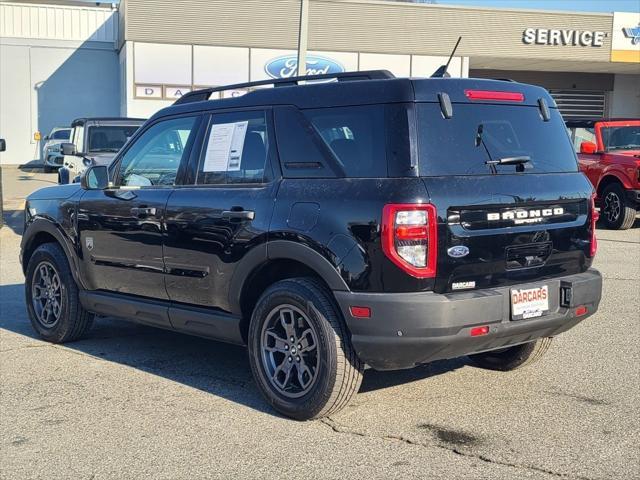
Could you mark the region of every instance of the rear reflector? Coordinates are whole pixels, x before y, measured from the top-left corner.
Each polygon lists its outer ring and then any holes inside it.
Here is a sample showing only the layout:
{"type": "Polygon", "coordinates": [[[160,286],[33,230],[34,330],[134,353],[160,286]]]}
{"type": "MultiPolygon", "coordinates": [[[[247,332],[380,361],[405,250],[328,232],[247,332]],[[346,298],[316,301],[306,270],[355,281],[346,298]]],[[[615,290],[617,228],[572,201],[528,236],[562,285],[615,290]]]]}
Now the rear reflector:
{"type": "Polygon", "coordinates": [[[351,315],[355,318],[370,318],[371,316],[371,309],[368,307],[355,306],[351,306],[350,311],[351,315]]]}
{"type": "Polygon", "coordinates": [[[519,92],[490,91],[482,90],[465,90],[464,92],[467,97],[471,100],[496,100],[500,101],[523,102],[524,100],[524,94],[519,92]]]}
{"type": "Polygon", "coordinates": [[[478,327],[474,327],[470,330],[470,334],[472,337],[475,336],[480,336],[485,335],[489,333],[489,326],[482,326],[478,327]]]}
{"type": "Polygon", "coordinates": [[[582,305],[584,306],[580,306],[575,309],[575,315],[578,316],[582,316],[586,314],[588,310],[586,306],[582,305]]]}

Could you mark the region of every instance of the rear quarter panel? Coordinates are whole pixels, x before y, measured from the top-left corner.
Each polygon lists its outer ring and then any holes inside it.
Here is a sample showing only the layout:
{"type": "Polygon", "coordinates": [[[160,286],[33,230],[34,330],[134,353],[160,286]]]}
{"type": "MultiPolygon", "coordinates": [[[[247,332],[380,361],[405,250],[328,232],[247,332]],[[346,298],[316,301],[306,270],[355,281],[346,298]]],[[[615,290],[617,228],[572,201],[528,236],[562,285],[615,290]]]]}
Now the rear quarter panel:
{"type": "Polygon", "coordinates": [[[313,249],[329,261],[339,272],[351,291],[382,292],[401,292],[430,290],[433,286],[433,279],[416,279],[403,272],[385,257],[381,247],[380,228],[383,208],[386,203],[428,203],[427,191],[420,178],[386,179],[283,179],[279,190],[270,231],[270,240],[283,240],[303,244],[313,249]]]}

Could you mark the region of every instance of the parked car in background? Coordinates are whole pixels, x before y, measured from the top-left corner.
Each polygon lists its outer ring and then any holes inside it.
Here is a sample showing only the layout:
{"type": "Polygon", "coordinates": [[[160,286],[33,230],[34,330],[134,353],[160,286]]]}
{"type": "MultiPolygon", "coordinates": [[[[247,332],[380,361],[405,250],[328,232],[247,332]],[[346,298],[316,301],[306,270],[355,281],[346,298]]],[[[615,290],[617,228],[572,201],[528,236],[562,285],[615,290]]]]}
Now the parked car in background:
{"type": "Polygon", "coordinates": [[[61,144],[61,148],[63,156],[63,166],[58,173],[58,183],[66,184],[78,180],[81,174],[90,165],[106,165],[114,158],[116,154],[146,120],[142,119],[118,117],[110,118],[104,118],[80,118],[72,121],[72,133],[70,142],[61,144]]]}
{"type": "Polygon", "coordinates": [[[51,172],[54,169],[61,167],[63,158],[60,147],[60,143],[70,142],[71,127],[54,127],[48,135],[44,137],[44,143],[42,149],[43,153],[44,169],[45,173],[51,172]]]}
{"type": "Polygon", "coordinates": [[[596,203],[601,209],[601,220],[608,229],[628,229],[633,225],[637,212],[640,208],[640,119],[597,119],[595,120],[580,120],[566,122],[575,149],[577,153],[580,169],[590,180],[597,192],[596,203]]]}

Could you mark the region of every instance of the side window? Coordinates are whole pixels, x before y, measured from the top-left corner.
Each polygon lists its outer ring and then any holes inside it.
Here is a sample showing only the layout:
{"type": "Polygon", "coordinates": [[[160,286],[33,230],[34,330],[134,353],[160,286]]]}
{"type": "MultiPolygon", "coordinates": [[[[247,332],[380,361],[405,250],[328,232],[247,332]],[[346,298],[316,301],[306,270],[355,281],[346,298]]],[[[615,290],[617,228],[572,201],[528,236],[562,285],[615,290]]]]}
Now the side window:
{"type": "Polygon", "coordinates": [[[376,177],[387,176],[386,150],[385,105],[369,105],[363,106],[313,109],[304,111],[305,115],[320,134],[322,138],[342,164],[348,177],[376,177]]]}
{"type": "Polygon", "coordinates": [[[234,113],[214,114],[204,143],[204,152],[199,166],[197,184],[260,183],[264,182],[270,143],[266,113],[262,111],[251,111],[234,113]]]}
{"type": "Polygon", "coordinates": [[[196,133],[199,117],[182,117],[158,122],[143,133],[127,151],[121,159],[119,186],[139,186],[144,187],[173,185],[181,162],[188,151],[196,133]]]}
{"type": "Polygon", "coordinates": [[[76,126],[73,130],[73,136],[71,142],[76,146],[76,150],[79,152],[84,152],[84,143],[83,139],[84,129],[82,126],[76,126]]]}
{"type": "Polygon", "coordinates": [[[595,133],[593,128],[585,128],[579,127],[574,129],[574,133],[573,140],[574,149],[578,154],[580,151],[580,144],[586,141],[596,143],[595,133]]]}

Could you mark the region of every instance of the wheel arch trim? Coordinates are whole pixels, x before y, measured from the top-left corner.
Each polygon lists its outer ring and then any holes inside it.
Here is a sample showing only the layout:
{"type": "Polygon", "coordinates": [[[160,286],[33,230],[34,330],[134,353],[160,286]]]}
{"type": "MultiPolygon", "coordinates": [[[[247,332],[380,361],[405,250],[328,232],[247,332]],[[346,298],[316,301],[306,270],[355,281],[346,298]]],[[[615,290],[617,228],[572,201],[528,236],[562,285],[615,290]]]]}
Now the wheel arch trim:
{"type": "Polygon", "coordinates": [[[31,248],[32,243],[39,233],[46,233],[52,236],[61,247],[64,252],[70,267],[71,272],[74,279],[79,286],[84,287],[79,274],[78,263],[76,257],[73,253],[71,242],[60,226],[50,220],[40,217],[28,224],[23,235],[21,245],[21,261],[23,272],[26,274],[28,259],[24,258],[25,252],[31,248]]]}
{"type": "Polygon", "coordinates": [[[241,300],[246,281],[250,278],[252,273],[270,261],[281,260],[291,260],[304,264],[316,273],[327,285],[333,291],[349,291],[349,287],[339,273],[336,267],[326,258],[311,247],[287,240],[274,240],[260,245],[249,251],[236,269],[232,278],[229,290],[229,302],[234,313],[239,313],[241,309],[241,300]]]}

